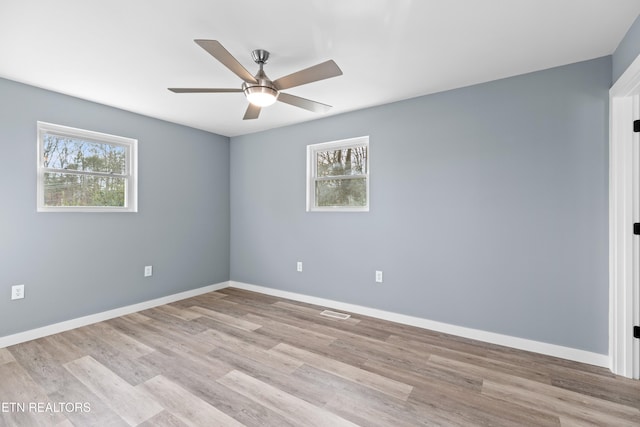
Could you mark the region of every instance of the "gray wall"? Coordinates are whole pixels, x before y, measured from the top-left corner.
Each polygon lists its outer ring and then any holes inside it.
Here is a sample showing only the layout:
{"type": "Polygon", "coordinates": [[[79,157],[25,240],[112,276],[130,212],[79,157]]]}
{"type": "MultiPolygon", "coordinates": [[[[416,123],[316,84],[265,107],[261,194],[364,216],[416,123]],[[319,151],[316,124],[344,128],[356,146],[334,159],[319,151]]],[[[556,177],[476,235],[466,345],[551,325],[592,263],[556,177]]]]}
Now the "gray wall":
{"type": "Polygon", "coordinates": [[[605,354],[608,350],[608,91],[611,81],[611,56],[598,59],[446,92],[231,139],[231,276],[232,280],[341,301],[458,325],[605,354]],[[369,213],[305,213],[305,168],[306,144],[370,135],[371,209],[369,213]],[[375,269],[384,270],[384,284],[374,283],[375,269]],[[304,271],[297,274],[295,266],[297,260],[304,261],[304,271]]]}
{"type": "Polygon", "coordinates": [[[612,82],[616,82],[619,78],[640,53],[640,15],[634,22],[617,48],[612,57],[612,71],[613,77],[612,82]]]}
{"type": "Polygon", "coordinates": [[[0,169],[0,313],[0,336],[6,335],[85,315],[229,280],[229,138],[188,128],[5,80],[0,79],[0,152],[3,160],[0,169]],[[36,124],[38,120],[139,139],[139,213],[36,213],[36,124]],[[26,285],[24,300],[10,301],[10,286],[22,283],[26,285]],[[144,265],[154,265],[154,276],[143,279],[144,265]]]}

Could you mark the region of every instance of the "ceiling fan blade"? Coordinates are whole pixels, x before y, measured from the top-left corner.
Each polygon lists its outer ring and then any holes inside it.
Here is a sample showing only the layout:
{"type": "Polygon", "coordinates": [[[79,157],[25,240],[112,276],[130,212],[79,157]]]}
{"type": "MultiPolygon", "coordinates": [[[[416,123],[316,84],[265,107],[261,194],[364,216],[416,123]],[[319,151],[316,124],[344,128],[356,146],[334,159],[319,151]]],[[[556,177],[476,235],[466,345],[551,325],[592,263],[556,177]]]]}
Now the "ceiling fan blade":
{"type": "Polygon", "coordinates": [[[253,104],[249,103],[248,107],[243,118],[243,120],[247,120],[256,119],[258,118],[262,108],[253,104]]]}
{"type": "Polygon", "coordinates": [[[243,92],[242,89],[224,88],[169,88],[167,89],[175,93],[224,93],[239,92],[243,92]]]}
{"type": "Polygon", "coordinates": [[[280,92],[277,100],[288,104],[308,110],[313,112],[322,113],[329,111],[331,107],[330,105],[324,104],[296,96],[285,93],[280,92]]]}
{"type": "Polygon", "coordinates": [[[309,83],[342,75],[343,73],[333,60],[329,60],[324,62],[277,79],[273,83],[279,91],[309,83]]]}
{"type": "Polygon", "coordinates": [[[254,76],[250,73],[216,40],[210,40],[196,39],[195,42],[210,54],[234,73],[244,81],[251,83],[258,83],[254,76]]]}

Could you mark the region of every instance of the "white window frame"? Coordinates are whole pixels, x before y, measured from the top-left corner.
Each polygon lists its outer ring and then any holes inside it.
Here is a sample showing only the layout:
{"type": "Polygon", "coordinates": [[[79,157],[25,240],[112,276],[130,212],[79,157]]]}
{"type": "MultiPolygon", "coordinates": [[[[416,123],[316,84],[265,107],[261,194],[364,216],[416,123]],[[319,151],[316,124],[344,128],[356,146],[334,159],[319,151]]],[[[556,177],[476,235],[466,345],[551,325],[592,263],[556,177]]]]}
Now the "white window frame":
{"type": "Polygon", "coordinates": [[[307,212],[368,212],[370,204],[370,194],[369,190],[370,184],[370,160],[369,135],[347,139],[308,145],[307,148],[307,185],[306,204],[307,212]],[[366,174],[353,176],[353,178],[365,178],[366,190],[366,206],[359,207],[349,206],[333,206],[329,207],[316,205],[316,196],[315,192],[316,182],[320,180],[331,179],[350,179],[342,177],[317,177],[317,163],[315,159],[317,152],[359,147],[363,146],[367,147],[366,174]]]}
{"type": "MultiPolygon", "coordinates": [[[[37,126],[37,212],[137,212],[137,154],[138,140],[134,139],[49,123],[38,121],[37,126]],[[65,173],[69,171],[44,167],[44,138],[45,134],[53,134],[65,137],[121,146],[126,148],[125,170],[123,175],[117,175],[126,179],[125,194],[125,205],[109,207],[99,206],[45,206],[45,199],[44,178],[45,172],[60,172],[65,173]]],[[[95,172],[73,171],[77,173],[95,176],[103,176],[107,174],[95,172]]]]}

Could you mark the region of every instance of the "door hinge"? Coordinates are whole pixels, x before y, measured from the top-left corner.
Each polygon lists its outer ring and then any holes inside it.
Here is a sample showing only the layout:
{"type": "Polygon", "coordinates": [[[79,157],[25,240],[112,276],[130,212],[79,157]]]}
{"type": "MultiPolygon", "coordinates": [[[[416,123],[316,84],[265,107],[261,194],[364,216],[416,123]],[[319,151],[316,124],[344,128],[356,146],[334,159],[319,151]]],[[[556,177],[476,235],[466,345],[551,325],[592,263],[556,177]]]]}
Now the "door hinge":
{"type": "Polygon", "coordinates": [[[640,223],[634,223],[633,226],[633,233],[636,235],[640,235],[640,223]]]}
{"type": "Polygon", "coordinates": [[[636,338],[640,339],[640,326],[634,326],[633,330],[634,334],[633,333],[635,339],[636,338]]]}
{"type": "Polygon", "coordinates": [[[633,123],[633,128],[634,132],[640,132],[640,120],[635,120],[633,123]]]}

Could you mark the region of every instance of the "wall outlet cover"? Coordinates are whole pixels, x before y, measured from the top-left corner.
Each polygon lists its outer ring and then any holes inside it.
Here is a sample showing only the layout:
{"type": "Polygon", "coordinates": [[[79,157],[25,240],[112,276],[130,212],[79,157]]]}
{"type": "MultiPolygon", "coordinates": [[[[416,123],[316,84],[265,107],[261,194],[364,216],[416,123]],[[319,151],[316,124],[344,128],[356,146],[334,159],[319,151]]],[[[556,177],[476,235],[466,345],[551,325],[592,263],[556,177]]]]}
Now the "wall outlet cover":
{"type": "Polygon", "coordinates": [[[20,285],[13,285],[11,289],[12,293],[11,294],[11,299],[14,300],[19,299],[23,299],[24,297],[24,285],[22,284],[20,285]]]}

